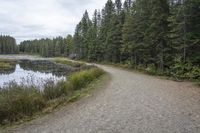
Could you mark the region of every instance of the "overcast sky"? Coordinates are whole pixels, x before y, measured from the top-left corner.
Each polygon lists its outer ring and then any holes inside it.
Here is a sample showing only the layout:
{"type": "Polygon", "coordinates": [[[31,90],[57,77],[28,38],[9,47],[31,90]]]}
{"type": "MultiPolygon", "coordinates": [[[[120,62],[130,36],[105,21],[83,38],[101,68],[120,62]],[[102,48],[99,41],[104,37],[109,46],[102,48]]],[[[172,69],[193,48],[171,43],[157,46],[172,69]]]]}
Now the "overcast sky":
{"type": "Polygon", "coordinates": [[[68,34],[73,34],[76,25],[80,20],[85,10],[87,9],[91,17],[95,9],[102,9],[107,0],[0,0],[0,34],[10,35],[16,38],[18,43],[23,40],[41,38],[45,37],[51,38],[57,36],[65,36],[68,34]]]}

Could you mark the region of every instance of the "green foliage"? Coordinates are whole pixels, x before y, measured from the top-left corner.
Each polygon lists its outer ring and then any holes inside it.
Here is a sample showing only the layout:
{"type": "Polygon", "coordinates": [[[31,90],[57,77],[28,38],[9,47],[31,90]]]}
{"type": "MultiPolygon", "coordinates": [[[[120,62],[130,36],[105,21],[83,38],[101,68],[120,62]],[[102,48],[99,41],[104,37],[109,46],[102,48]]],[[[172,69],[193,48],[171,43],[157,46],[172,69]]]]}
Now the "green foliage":
{"type": "Polygon", "coordinates": [[[41,109],[45,107],[45,103],[44,99],[40,93],[36,88],[32,87],[20,86],[15,83],[11,83],[9,86],[0,91],[0,124],[4,124],[8,122],[11,122],[16,121],[25,116],[30,116],[34,113],[41,110],[41,109]]]}
{"type": "Polygon", "coordinates": [[[72,55],[73,51],[73,37],[70,35],[68,35],[66,39],[66,44],[64,48],[64,55],[66,56],[70,56],[71,53],[72,55]]]}
{"type": "Polygon", "coordinates": [[[18,47],[16,43],[16,41],[13,37],[9,36],[6,36],[0,35],[0,54],[13,54],[18,53],[18,47]]]}
{"type": "Polygon", "coordinates": [[[56,84],[55,85],[54,81],[49,81],[44,85],[44,89],[42,93],[44,98],[47,100],[52,100],[60,97],[63,96],[63,97],[68,95],[68,86],[66,82],[64,81],[60,81],[56,84]]]}
{"type": "Polygon", "coordinates": [[[87,35],[89,30],[92,25],[92,23],[89,17],[87,10],[86,10],[84,14],[83,15],[82,19],[76,27],[74,36],[73,40],[74,44],[74,53],[76,54],[76,58],[83,59],[87,59],[88,51],[89,51],[88,47],[89,47],[88,45],[89,41],[87,37],[89,36],[87,35]]]}
{"type": "Polygon", "coordinates": [[[200,79],[200,67],[196,66],[194,66],[190,63],[183,63],[180,57],[179,57],[175,59],[175,63],[174,65],[170,67],[170,71],[176,75],[177,77],[185,79],[200,79]]]}
{"type": "Polygon", "coordinates": [[[65,38],[59,37],[53,39],[49,39],[29,40],[21,42],[19,46],[20,52],[25,53],[34,54],[38,54],[44,57],[51,57],[60,56],[64,56],[68,55],[70,50],[71,50],[71,45],[69,41],[69,35],[67,39],[67,41],[65,38]],[[68,42],[69,44],[66,43],[68,42]]]}
{"type": "Polygon", "coordinates": [[[157,69],[155,65],[153,64],[148,64],[148,67],[146,69],[147,72],[151,74],[156,75],[157,73],[157,69]]]}
{"type": "Polygon", "coordinates": [[[93,69],[82,71],[74,74],[70,76],[69,81],[69,82],[73,88],[74,90],[78,90],[84,87],[94,80],[100,76],[104,73],[103,70],[97,68],[93,68],[93,69]]]}
{"type": "Polygon", "coordinates": [[[46,82],[42,91],[41,92],[39,88],[34,87],[34,85],[29,86],[24,84],[18,85],[17,83],[13,82],[12,82],[7,86],[1,89],[0,90],[0,125],[7,124],[11,122],[15,122],[25,117],[31,116],[38,112],[42,111],[46,107],[50,106],[51,101],[55,100],[56,99],[60,99],[65,97],[65,100],[72,97],[73,99],[74,94],[77,95],[77,90],[81,90],[93,81],[100,77],[104,72],[104,71],[98,68],[92,68],[90,69],[74,73],[70,77],[67,81],[59,81],[59,82],[55,84],[54,81],[50,80],[46,82]]]}
{"type": "Polygon", "coordinates": [[[183,71],[176,72],[179,76],[182,72],[183,77],[197,77],[189,74],[184,74],[188,67],[194,73],[198,72],[200,61],[200,23],[200,0],[125,0],[123,6],[121,0],[107,0],[104,8],[100,11],[95,10],[92,21],[90,19],[87,11],[85,11],[81,20],[77,25],[73,37],[69,35],[67,39],[57,38],[52,40],[50,39],[45,39],[23,42],[20,46],[20,52],[37,53],[46,57],[66,55],[74,59],[83,59],[89,61],[104,61],[112,63],[119,63],[123,64],[127,62],[131,64],[133,68],[146,69],[157,69],[157,74],[166,74],[170,75],[169,72],[171,67],[176,69],[177,65],[174,60],[177,55],[181,57],[183,65],[183,71]],[[154,64],[155,68],[151,68],[151,64],[154,64]]]}
{"type": "Polygon", "coordinates": [[[123,64],[128,62],[127,66],[132,65],[132,67],[147,70],[149,73],[161,75],[166,74],[170,76],[170,71],[176,71],[174,74],[181,77],[190,78],[197,78],[199,74],[200,55],[199,50],[200,36],[199,32],[200,28],[198,23],[200,18],[200,2],[195,0],[170,0],[172,1],[164,0],[125,0],[123,7],[120,0],[115,0],[115,2],[108,0],[101,12],[100,22],[95,21],[88,27],[87,38],[83,39],[84,38],[81,32],[83,29],[81,22],[77,25],[75,33],[74,39],[79,41],[74,42],[77,50],[75,53],[80,55],[80,52],[87,53],[83,59],[91,61],[104,61],[114,63],[119,63],[123,64]],[[176,55],[181,56],[183,64],[178,64],[174,62],[176,55]],[[85,49],[82,48],[82,44],[86,45],[85,49]],[[97,26],[96,23],[100,23],[97,26]]]}

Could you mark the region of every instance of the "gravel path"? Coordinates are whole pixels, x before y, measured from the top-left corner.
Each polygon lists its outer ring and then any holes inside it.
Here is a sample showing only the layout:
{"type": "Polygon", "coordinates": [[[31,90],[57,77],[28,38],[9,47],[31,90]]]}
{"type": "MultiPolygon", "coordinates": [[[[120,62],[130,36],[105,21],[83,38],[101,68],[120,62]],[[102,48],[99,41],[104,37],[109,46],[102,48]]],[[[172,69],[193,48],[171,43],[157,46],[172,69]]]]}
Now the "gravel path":
{"type": "Polygon", "coordinates": [[[64,107],[58,111],[33,121],[10,130],[7,132],[26,133],[200,133],[200,89],[189,83],[184,83],[176,82],[145,75],[107,66],[99,66],[109,73],[112,78],[108,85],[97,93],[90,97],[81,100],[66,107],[64,107]]]}

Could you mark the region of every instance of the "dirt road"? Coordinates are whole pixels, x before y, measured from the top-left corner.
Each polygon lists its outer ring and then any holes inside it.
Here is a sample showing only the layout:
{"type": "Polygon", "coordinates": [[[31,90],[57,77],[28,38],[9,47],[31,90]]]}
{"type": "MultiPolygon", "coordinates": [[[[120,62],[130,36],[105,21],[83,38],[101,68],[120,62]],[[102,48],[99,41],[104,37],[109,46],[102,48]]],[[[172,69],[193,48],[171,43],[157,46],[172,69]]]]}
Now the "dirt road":
{"type": "Polygon", "coordinates": [[[176,82],[145,75],[107,66],[99,66],[110,74],[112,78],[109,84],[105,88],[101,90],[94,96],[86,98],[66,107],[64,107],[60,110],[21,126],[8,130],[8,132],[25,133],[200,133],[200,89],[189,83],[176,82]]]}

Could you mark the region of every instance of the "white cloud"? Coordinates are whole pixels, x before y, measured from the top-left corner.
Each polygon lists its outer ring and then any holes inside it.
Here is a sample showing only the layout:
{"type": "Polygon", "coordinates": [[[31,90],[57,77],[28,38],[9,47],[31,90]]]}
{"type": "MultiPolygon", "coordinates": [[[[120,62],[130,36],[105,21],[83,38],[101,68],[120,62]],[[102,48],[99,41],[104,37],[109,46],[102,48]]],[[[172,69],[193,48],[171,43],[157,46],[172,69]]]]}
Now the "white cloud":
{"type": "Polygon", "coordinates": [[[68,34],[73,34],[75,26],[80,20],[86,8],[89,12],[91,16],[95,9],[102,9],[107,0],[99,0],[101,1],[93,0],[55,0],[0,0],[0,34],[8,34],[14,36],[18,42],[23,40],[30,39],[40,38],[44,37],[65,36],[68,34]]]}

